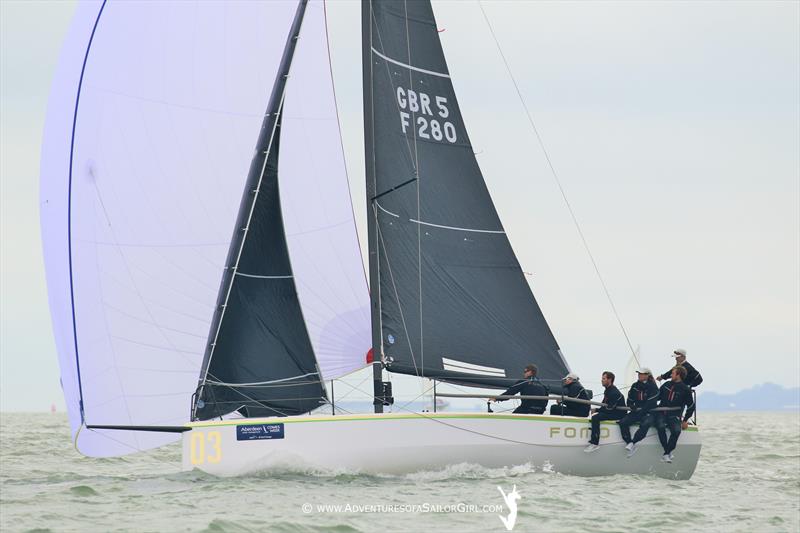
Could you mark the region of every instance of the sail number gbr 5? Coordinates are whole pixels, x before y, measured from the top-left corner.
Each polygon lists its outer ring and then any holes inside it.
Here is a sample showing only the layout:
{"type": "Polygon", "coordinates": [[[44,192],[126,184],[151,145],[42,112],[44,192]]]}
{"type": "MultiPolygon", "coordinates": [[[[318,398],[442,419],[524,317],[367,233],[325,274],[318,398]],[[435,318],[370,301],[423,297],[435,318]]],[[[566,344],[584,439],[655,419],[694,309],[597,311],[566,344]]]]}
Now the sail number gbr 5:
{"type": "Polygon", "coordinates": [[[427,93],[414,91],[413,89],[406,89],[401,86],[397,88],[396,95],[399,111],[402,130],[405,135],[410,125],[413,113],[415,118],[416,135],[422,139],[441,141],[445,140],[450,143],[455,143],[457,139],[456,129],[452,122],[444,120],[450,116],[446,97],[435,95],[431,98],[427,93]],[[435,106],[435,113],[431,105],[435,106]]]}

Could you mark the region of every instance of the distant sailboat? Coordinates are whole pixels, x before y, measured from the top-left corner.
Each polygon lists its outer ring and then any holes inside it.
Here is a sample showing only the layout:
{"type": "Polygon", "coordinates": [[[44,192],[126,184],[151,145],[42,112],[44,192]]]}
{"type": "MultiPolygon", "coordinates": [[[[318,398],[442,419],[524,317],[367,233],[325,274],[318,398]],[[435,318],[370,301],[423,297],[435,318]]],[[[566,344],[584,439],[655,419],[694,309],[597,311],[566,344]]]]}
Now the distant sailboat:
{"type": "MultiPolygon", "coordinates": [[[[687,479],[696,467],[701,442],[696,428],[683,434],[673,464],[658,463],[658,440],[649,437],[636,457],[626,460],[620,446],[606,446],[592,457],[581,452],[589,433],[587,419],[494,413],[381,412],[390,395],[382,370],[474,387],[507,388],[534,358],[541,378],[557,390],[568,365],[526,281],[489,194],[464,125],[429,2],[365,1],[361,6],[369,280],[368,292],[350,198],[330,69],[324,4],[317,0],[295,2],[166,4],[99,2],[81,5],[63,51],[50,108],[42,158],[42,221],[51,308],[69,414],[78,451],[91,456],[114,456],[163,445],[183,434],[183,465],[230,476],[285,462],[373,472],[404,472],[462,462],[499,466],[529,463],[579,475],[649,473],[687,479]],[[372,363],[376,413],[329,416],[309,413],[334,402],[332,381],[372,363]],[[142,41],[139,27],[153,38],[142,41]]],[[[601,444],[619,443],[617,427],[605,424],[601,444]]]]}

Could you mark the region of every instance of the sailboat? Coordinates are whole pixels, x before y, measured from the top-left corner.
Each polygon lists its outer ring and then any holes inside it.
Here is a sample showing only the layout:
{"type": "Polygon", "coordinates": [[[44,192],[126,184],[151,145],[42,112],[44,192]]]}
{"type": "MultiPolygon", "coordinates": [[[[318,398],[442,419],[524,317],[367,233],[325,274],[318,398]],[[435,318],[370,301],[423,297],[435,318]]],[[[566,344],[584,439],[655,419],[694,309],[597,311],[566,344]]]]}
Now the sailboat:
{"type": "Polygon", "coordinates": [[[626,458],[616,424],[603,423],[599,452],[583,454],[589,431],[587,418],[455,411],[435,412],[383,411],[393,399],[386,372],[475,388],[502,390],[517,381],[525,364],[537,363],[540,379],[556,390],[570,368],[520,268],[479,168],[455,93],[430,1],[366,0],[361,8],[368,281],[361,255],[355,210],[351,202],[328,48],[325,4],[319,0],[255,3],[128,3],[103,0],[80,5],[63,48],[49,105],[42,155],[41,216],[49,298],[64,391],[76,449],[89,457],[119,456],[183,440],[183,467],[228,477],[285,464],[366,472],[402,473],[468,462],[496,468],[521,464],[577,475],[644,473],[685,480],[694,473],[702,443],[696,426],[682,433],[672,464],[658,462],[662,452],[654,432],[645,439],[637,456],[626,458]],[[373,413],[329,414],[336,380],[371,364],[373,413]]]}

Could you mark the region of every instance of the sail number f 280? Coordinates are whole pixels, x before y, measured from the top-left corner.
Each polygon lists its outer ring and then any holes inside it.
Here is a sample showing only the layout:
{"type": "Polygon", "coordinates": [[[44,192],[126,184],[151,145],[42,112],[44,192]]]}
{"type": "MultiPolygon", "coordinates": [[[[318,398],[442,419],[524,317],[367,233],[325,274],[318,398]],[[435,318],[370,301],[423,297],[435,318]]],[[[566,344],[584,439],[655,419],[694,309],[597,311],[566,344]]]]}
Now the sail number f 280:
{"type": "Polygon", "coordinates": [[[398,87],[396,93],[397,101],[400,111],[400,120],[403,133],[406,133],[411,124],[413,114],[415,123],[416,135],[422,139],[441,141],[445,140],[450,143],[455,143],[457,139],[456,128],[452,123],[446,120],[450,115],[447,98],[435,95],[431,97],[426,93],[398,87]]]}

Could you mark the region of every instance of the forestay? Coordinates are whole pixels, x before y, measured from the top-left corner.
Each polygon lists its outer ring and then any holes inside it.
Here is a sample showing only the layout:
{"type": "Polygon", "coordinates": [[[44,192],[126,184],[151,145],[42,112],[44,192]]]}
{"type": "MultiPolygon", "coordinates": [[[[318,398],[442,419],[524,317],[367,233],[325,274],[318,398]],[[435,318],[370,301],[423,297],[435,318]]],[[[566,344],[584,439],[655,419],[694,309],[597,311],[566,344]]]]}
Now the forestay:
{"type": "Polygon", "coordinates": [[[301,1],[298,6],[261,130],[245,190],[210,333],[195,417],[203,420],[237,410],[245,416],[278,416],[302,414],[326,402],[323,377],[334,378],[363,366],[369,336],[368,295],[355,229],[330,72],[323,3],[301,1]]]}
{"type": "Polygon", "coordinates": [[[314,409],[327,401],[298,300],[284,230],[279,190],[278,167],[285,96],[295,50],[301,34],[307,1],[300,0],[290,27],[286,32],[284,49],[249,169],[221,283],[191,418],[205,420],[237,411],[244,416],[283,416],[300,414],[314,409]]]}
{"type": "Polygon", "coordinates": [[[288,83],[281,130],[281,155],[279,161],[280,194],[287,241],[295,282],[305,321],[323,379],[334,379],[364,366],[366,353],[370,346],[369,293],[354,220],[330,67],[324,1],[315,0],[308,3],[288,83]]]}

